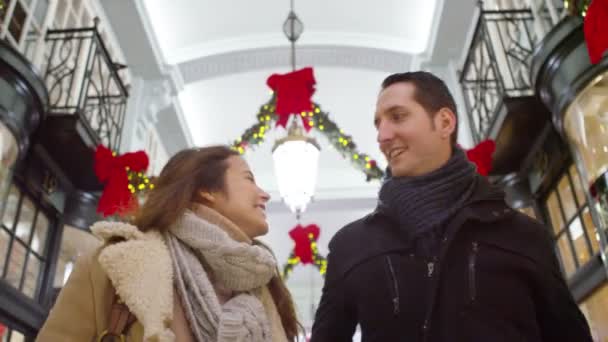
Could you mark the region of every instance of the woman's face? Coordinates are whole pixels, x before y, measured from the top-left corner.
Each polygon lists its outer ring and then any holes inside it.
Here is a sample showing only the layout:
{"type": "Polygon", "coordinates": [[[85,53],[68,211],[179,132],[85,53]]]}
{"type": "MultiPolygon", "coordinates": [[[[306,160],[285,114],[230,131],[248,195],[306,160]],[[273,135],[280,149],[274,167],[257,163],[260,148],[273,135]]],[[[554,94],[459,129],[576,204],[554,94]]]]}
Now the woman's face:
{"type": "Polygon", "coordinates": [[[255,179],[248,165],[242,157],[238,156],[231,156],[226,161],[228,167],[225,174],[224,186],[224,190],[212,193],[213,200],[210,206],[214,209],[237,225],[247,235],[252,238],[266,234],[268,231],[268,224],[266,220],[266,204],[270,198],[267,193],[257,186],[255,179]]]}

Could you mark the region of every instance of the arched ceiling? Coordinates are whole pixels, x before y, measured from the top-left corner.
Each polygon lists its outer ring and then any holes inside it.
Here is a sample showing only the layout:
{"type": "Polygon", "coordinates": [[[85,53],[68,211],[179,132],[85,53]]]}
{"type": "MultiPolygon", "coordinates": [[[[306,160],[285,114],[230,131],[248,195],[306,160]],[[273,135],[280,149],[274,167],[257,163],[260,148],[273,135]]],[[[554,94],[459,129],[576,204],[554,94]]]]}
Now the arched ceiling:
{"type": "MultiPolygon", "coordinates": [[[[282,31],[282,27],[289,10],[289,0],[262,0],[258,1],[236,0],[213,1],[209,0],[146,0],[145,5],[159,43],[167,62],[171,64],[177,64],[203,57],[264,47],[277,47],[286,46],[288,42],[282,31]]],[[[423,53],[427,48],[435,16],[436,0],[398,0],[352,1],[346,0],[309,0],[295,2],[295,10],[304,25],[304,32],[297,44],[304,46],[345,46],[369,48],[411,54],[423,53]]]]}

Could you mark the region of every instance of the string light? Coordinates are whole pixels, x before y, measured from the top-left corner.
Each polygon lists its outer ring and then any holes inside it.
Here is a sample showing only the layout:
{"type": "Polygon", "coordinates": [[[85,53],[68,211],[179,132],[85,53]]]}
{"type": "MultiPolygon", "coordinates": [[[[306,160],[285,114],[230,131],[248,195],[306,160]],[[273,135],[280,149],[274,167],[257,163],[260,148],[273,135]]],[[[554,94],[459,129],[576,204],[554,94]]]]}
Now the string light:
{"type": "Polygon", "coordinates": [[[135,195],[154,189],[154,185],[150,178],[144,174],[140,172],[133,172],[129,170],[128,173],[128,179],[129,181],[128,188],[131,193],[135,195]]]}
{"type": "MultiPolygon", "coordinates": [[[[354,166],[365,174],[367,180],[380,179],[384,176],[384,172],[373,163],[369,163],[371,159],[364,160],[365,155],[359,153],[355,144],[350,136],[346,135],[344,131],[337,126],[321,108],[317,104],[313,104],[313,109],[296,113],[299,117],[303,118],[305,122],[308,122],[308,127],[315,129],[325,135],[332,145],[344,158],[348,158],[354,166]]],[[[279,117],[275,112],[276,91],[267,103],[261,105],[257,114],[257,122],[246,130],[242,135],[235,140],[231,147],[241,155],[245,154],[248,148],[254,148],[262,144],[266,138],[265,133],[271,130],[271,122],[275,122],[279,117]]]]}
{"type": "MultiPolygon", "coordinates": [[[[326,258],[322,256],[318,253],[317,244],[312,233],[311,232],[308,236],[312,254],[313,261],[312,265],[318,269],[320,275],[324,277],[326,273],[327,267],[327,262],[326,258]]],[[[294,251],[292,251],[283,269],[282,275],[284,280],[287,280],[289,276],[292,272],[294,267],[300,264],[300,260],[298,256],[296,256],[294,251]]]]}

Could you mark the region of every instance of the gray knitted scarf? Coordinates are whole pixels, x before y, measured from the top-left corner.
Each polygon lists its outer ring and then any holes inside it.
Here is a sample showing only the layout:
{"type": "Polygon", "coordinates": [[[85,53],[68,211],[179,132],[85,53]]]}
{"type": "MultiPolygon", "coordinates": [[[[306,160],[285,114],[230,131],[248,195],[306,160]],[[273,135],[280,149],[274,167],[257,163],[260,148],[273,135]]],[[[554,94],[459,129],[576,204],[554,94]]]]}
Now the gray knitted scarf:
{"type": "Polygon", "coordinates": [[[191,211],[187,211],[169,230],[165,236],[173,261],[175,278],[174,282],[192,332],[197,341],[222,342],[234,342],[247,341],[262,342],[271,341],[270,326],[263,304],[257,296],[261,287],[267,285],[276,272],[276,263],[272,254],[265,248],[246,242],[237,241],[220,227],[200,217],[191,211]],[[235,295],[225,303],[221,305],[213,285],[233,291],[235,295]]]}
{"type": "Polygon", "coordinates": [[[427,257],[437,253],[436,247],[444,232],[445,224],[451,216],[463,207],[473,194],[479,176],[474,165],[468,161],[464,151],[460,147],[455,147],[452,156],[445,165],[438,169],[422,176],[388,178],[382,186],[379,193],[379,205],[378,210],[393,218],[406,233],[410,241],[414,244],[417,251],[427,257]]]}

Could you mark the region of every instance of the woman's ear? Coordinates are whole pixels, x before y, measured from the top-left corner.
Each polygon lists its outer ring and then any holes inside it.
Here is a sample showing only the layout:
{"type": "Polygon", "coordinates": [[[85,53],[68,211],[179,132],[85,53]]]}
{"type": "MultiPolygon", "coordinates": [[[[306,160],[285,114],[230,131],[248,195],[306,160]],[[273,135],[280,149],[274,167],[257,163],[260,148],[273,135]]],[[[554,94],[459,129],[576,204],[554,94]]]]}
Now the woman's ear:
{"type": "Polygon", "coordinates": [[[200,199],[206,204],[211,204],[215,203],[216,199],[214,195],[209,192],[205,191],[199,191],[199,193],[198,194],[200,199]]]}

